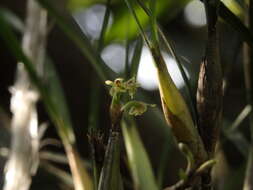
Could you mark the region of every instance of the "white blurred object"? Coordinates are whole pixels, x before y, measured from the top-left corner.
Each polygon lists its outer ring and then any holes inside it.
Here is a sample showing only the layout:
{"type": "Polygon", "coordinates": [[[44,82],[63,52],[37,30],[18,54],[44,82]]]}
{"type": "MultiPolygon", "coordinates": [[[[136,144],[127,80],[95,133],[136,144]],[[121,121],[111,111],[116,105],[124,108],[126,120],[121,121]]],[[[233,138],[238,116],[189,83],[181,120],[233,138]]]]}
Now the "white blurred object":
{"type": "MultiPolygon", "coordinates": [[[[13,115],[11,123],[11,132],[12,136],[8,160],[5,169],[5,173],[4,190],[28,190],[31,184],[32,176],[36,174],[39,162],[39,147],[38,124],[38,120],[36,108],[36,104],[39,97],[39,94],[32,84],[24,66],[23,63],[17,63],[17,72],[15,84],[11,88],[11,111],[13,115]]],[[[37,1],[33,0],[27,0],[27,8],[26,29],[22,41],[22,49],[26,55],[36,67],[36,71],[40,74],[43,74],[43,68],[45,53],[47,26],[47,11],[40,7],[37,1]]]]}
{"type": "Polygon", "coordinates": [[[185,7],[184,14],[185,18],[189,24],[190,24],[196,27],[202,27],[206,25],[206,17],[203,3],[202,3],[198,0],[193,0],[185,7]]]}
{"type": "Polygon", "coordinates": [[[119,73],[123,71],[124,70],[125,62],[125,50],[124,46],[117,44],[111,44],[104,48],[101,54],[101,55],[102,58],[105,62],[114,72],[119,73]]]}
{"type": "MultiPolygon", "coordinates": [[[[144,47],[143,48],[138,71],[137,80],[140,83],[141,87],[147,90],[157,90],[158,88],[158,83],[157,74],[155,66],[153,62],[153,59],[148,48],[144,47]]],[[[124,46],[117,44],[111,44],[104,49],[101,54],[102,57],[105,62],[114,72],[119,73],[123,71],[125,66],[125,50],[124,46]]],[[[180,88],[184,87],[184,81],[175,61],[172,57],[165,53],[162,53],[163,56],[167,65],[167,67],[172,78],[178,88],[180,88]]],[[[133,54],[132,50],[130,50],[130,56],[129,60],[131,60],[131,54],[133,54]]],[[[189,78],[189,74],[185,68],[184,69],[185,71],[189,78]]]]}
{"type": "MultiPolygon", "coordinates": [[[[99,37],[103,22],[104,15],[106,10],[106,7],[103,5],[97,4],[87,9],[76,11],[73,15],[74,18],[84,33],[85,33],[90,36],[92,40],[94,39],[98,39],[99,37]]],[[[110,14],[108,26],[109,25],[112,23],[112,17],[110,14]]]]}
{"type": "MultiPolygon", "coordinates": [[[[157,74],[155,66],[153,62],[153,59],[150,52],[149,52],[148,48],[144,47],[142,51],[142,53],[139,68],[137,77],[137,81],[140,83],[141,87],[147,90],[154,90],[158,89],[158,81],[157,74]]],[[[184,85],[184,81],[179,70],[175,61],[172,57],[165,53],[162,53],[162,54],[164,58],[169,72],[173,80],[178,88],[182,88],[184,85]]],[[[185,70],[186,73],[189,78],[189,73],[185,70]]]]}

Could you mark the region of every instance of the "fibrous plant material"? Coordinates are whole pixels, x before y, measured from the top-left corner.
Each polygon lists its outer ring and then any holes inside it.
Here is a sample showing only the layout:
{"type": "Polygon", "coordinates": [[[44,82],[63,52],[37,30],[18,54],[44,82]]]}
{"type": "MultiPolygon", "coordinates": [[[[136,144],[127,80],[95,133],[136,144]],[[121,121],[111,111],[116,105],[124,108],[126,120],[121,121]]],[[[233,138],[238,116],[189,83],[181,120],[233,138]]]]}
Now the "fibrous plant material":
{"type": "Polygon", "coordinates": [[[219,0],[204,0],[205,7],[208,27],[208,39],[207,39],[205,56],[201,64],[198,83],[197,96],[197,106],[199,118],[199,122],[198,123],[200,134],[204,143],[206,151],[207,151],[210,157],[212,157],[214,153],[217,140],[219,136],[219,132],[222,110],[222,99],[223,95],[222,88],[222,71],[220,62],[219,57],[219,53],[217,31],[217,15],[219,0]]]}
{"type": "MultiPolygon", "coordinates": [[[[6,170],[4,190],[25,190],[29,189],[31,182],[31,176],[35,174],[36,172],[39,160],[38,156],[39,146],[38,121],[36,109],[36,103],[39,97],[38,93],[31,83],[27,73],[22,63],[18,63],[16,81],[14,85],[11,89],[12,96],[11,99],[11,110],[13,114],[12,123],[11,121],[12,138],[9,158],[6,166],[6,170]]],[[[45,38],[47,30],[47,14],[45,10],[41,8],[35,0],[28,0],[27,5],[27,11],[26,26],[22,42],[22,47],[24,52],[32,61],[36,66],[37,70],[41,75],[44,60],[45,46],[46,41],[45,38]]]]}

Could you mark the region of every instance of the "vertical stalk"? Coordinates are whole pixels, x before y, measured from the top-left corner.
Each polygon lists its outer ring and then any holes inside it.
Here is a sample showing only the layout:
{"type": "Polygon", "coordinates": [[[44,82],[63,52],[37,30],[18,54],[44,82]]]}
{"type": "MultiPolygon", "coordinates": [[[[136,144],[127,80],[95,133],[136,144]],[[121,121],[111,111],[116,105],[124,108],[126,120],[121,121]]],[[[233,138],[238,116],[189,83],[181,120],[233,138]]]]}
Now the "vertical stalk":
{"type": "MultiPolygon", "coordinates": [[[[39,146],[38,121],[36,109],[36,105],[39,95],[36,89],[32,85],[27,73],[22,63],[18,63],[17,70],[16,80],[14,85],[11,89],[12,96],[11,99],[11,109],[13,116],[11,124],[12,138],[9,158],[7,164],[5,178],[4,190],[25,190],[29,189],[32,179],[32,177],[36,172],[39,160],[38,156],[39,146]]],[[[42,74],[43,70],[43,65],[45,54],[47,23],[47,14],[45,10],[41,8],[35,0],[27,0],[27,9],[26,26],[22,42],[22,47],[24,52],[35,65],[38,73],[42,74]]]]}
{"type": "Polygon", "coordinates": [[[99,174],[101,170],[101,165],[99,161],[103,159],[103,156],[102,156],[104,151],[100,148],[102,144],[102,135],[100,135],[98,126],[99,114],[99,104],[100,104],[99,100],[101,91],[98,81],[94,79],[96,77],[93,77],[92,83],[92,87],[93,87],[90,94],[90,103],[89,110],[90,108],[89,115],[89,128],[88,126],[89,133],[88,137],[91,153],[92,166],[93,180],[93,185],[95,190],[97,190],[98,186],[99,174]]]}
{"type": "MultiPolygon", "coordinates": [[[[216,144],[219,137],[220,125],[222,113],[223,96],[222,87],[222,72],[219,55],[219,50],[217,30],[218,11],[220,0],[203,0],[205,8],[207,23],[207,33],[208,39],[207,39],[205,56],[201,64],[198,82],[197,97],[197,106],[198,114],[199,118],[198,123],[199,132],[202,138],[206,150],[210,159],[214,156],[216,144]]],[[[202,189],[212,189],[211,182],[211,169],[210,169],[202,175],[202,189]]]]}
{"type": "Polygon", "coordinates": [[[103,167],[101,173],[98,189],[99,190],[117,189],[118,190],[122,189],[121,179],[119,175],[120,165],[120,132],[111,130],[105,155],[103,167]]]}
{"type": "Polygon", "coordinates": [[[197,106],[199,117],[199,130],[206,149],[210,157],[212,157],[214,153],[216,144],[219,134],[219,127],[221,118],[222,110],[222,95],[223,97],[222,88],[222,73],[221,66],[219,58],[219,53],[217,31],[217,15],[219,0],[204,0],[207,21],[208,27],[208,39],[207,39],[205,56],[201,64],[198,83],[197,98],[197,106]]]}
{"type": "MultiPolygon", "coordinates": [[[[99,80],[98,82],[94,76],[93,78],[92,85],[93,87],[90,95],[91,99],[90,104],[89,125],[89,142],[91,150],[92,165],[93,175],[93,181],[94,189],[97,190],[98,188],[99,183],[99,179],[103,164],[105,148],[103,142],[103,134],[100,134],[98,125],[97,123],[99,115],[99,104],[100,104],[99,100],[101,92],[101,90],[99,84],[99,80]]],[[[99,39],[97,45],[97,51],[100,54],[105,44],[104,43],[104,39],[107,28],[109,23],[110,15],[110,8],[111,0],[107,0],[106,3],[106,9],[104,14],[102,27],[100,33],[99,39]]]]}
{"type": "Polygon", "coordinates": [[[97,52],[98,50],[99,54],[104,46],[104,36],[109,23],[110,15],[110,8],[111,0],[107,0],[106,5],[106,9],[103,19],[102,29],[101,30],[99,40],[98,39],[97,52]]]}
{"type": "MultiPolygon", "coordinates": [[[[253,49],[246,44],[244,44],[243,54],[244,70],[245,81],[246,93],[247,103],[252,106],[253,106],[253,97],[252,93],[253,85],[253,77],[252,73],[253,69],[252,65],[253,59],[253,49]]],[[[251,138],[251,145],[250,147],[248,159],[246,172],[243,189],[245,190],[249,190],[253,189],[253,113],[251,112],[250,111],[249,118],[249,122],[251,138]]],[[[246,10],[248,10],[248,15],[246,12],[245,19],[245,24],[248,25],[251,32],[253,31],[253,1],[251,0],[249,2],[249,7],[246,7],[246,10]]],[[[247,5],[247,2],[244,3],[247,5]]]]}
{"type": "MultiPolygon", "coordinates": [[[[130,46],[130,42],[129,39],[126,39],[125,46],[125,67],[124,72],[125,72],[124,74],[125,78],[129,78],[130,74],[129,59],[130,46]]],[[[127,31],[126,33],[126,38],[127,36],[127,31]]]]}
{"type": "Polygon", "coordinates": [[[122,190],[123,186],[120,171],[120,153],[121,149],[120,144],[121,137],[120,122],[122,118],[122,113],[119,113],[115,115],[112,115],[116,110],[120,112],[120,108],[118,104],[114,105],[113,100],[112,101],[110,110],[111,114],[111,120],[112,124],[106,149],[103,166],[101,172],[99,181],[98,190],[104,190],[113,189],[122,190]]]}

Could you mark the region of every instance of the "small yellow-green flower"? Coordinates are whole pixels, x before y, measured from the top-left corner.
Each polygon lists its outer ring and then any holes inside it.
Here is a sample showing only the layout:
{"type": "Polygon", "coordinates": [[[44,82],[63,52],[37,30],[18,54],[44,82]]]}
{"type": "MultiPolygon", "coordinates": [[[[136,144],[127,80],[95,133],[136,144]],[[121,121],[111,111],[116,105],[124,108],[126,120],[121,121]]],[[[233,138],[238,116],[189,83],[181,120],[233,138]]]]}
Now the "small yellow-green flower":
{"type": "Polygon", "coordinates": [[[131,98],[132,99],[133,99],[134,95],[136,92],[138,87],[140,87],[140,85],[136,82],[136,78],[134,77],[130,79],[125,83],[125,87],[128,91],[129,95],[131,98]]]}
{"type": "Polygon", "coordinates": [[[122,93],[126,92],[126,90],[124,86],[124,79],[120,78],[115,79],[114,81],[110,81],[110,80],[105,81],[105,85],[106,84],[110,86],[112,86],[110,90],[110,95],[113,96],[117,95],[118,93],[122,93]]]}
{"type": "Polygon", "coordinates": [[[110,90],[110,95],[113,96],[117,96],[117,94],[122,93],[128,92],[129,96],[133,99],[134,95],[136,92],[139,85],[136,81],[135,77],[134,77],[130,79],[129,80],[124,82],[124,79],[122,78],[118,78],[113,81],[108,80],[104,83],[112,87],[110,90]]]}
{"type": "Polygon", "coordinates": [[[130,114],[129,115],[137,116],[141,115],[145,112],[147,111],[147,107],[149,106],[151,107],[155,107],[155,105],[153,104],[149,104],[139,101],[131,101],[127,103],[121,108],[122,111],[126,111],[130,114]]]}

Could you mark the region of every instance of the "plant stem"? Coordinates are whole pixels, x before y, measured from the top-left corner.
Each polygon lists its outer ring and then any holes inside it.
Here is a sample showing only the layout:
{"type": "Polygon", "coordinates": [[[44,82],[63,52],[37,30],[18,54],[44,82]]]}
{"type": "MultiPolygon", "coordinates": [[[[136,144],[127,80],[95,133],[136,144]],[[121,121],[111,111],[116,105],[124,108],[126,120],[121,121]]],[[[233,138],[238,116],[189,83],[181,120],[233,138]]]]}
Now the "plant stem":
{"type": "MultiPolygon", "coordinates": [[[[205,56],[201,64],[200,69],[198,84],[197,95],[197,105],[199,120],[198,124],[199,132],[201,136],[208,154],[209,159],[213,158],[215,151],[216,144],[219,137],[220,125],[222,114],[223,95],[222,86],[222,71],[220,62],[219,53],[217,31],[218,12],[220,0],[204,0],[205,9],[207,21],[208,39],[207,39],[205,56]]],[[[211,182],[211,168],[202,175],[202,180],[201,189],[212,189],[211,182]]]]}
{"type": "MultiPolygon", "coordinates": [[[[11,90],[12,94],[11,101],[11,110],[13,114],[11,125],[12,137],[10,155],[7,163],[4,190],[28,190],[32,181],[31,177],[36,173],[39,162],[39,145],[38,122],[36,107],[36,103],[38,100],[38,93],[32,84],[26,71],[22,63],[18,63],[16,79],[15,83],[11,90]]],[[[27,5],[26,27],[22,41],[22,48],[24,52],[30,59],[35,66],[39,74],[41,75],[43,71],[43,66],[45,55],[47,24],[47,12],[39,6],[39,4],[34,0],[28,0],[27,5]]]]}
{"type": "Polygon", "coordinates": [[[100,53],[102,49],[104,46],[104,38],[106,31],[107,28],[109,23],[110,15],[110,6],[111,0],[107,0],[106,7],[106,9],[103,19],[102,29],[101,30],[99,39],[98,43],[98,47],[97,49],[99,53],[100,53]]]}
{"type": "MultiPolygon", "coordinates": [[[[99,86],[99,84],[97,80],[96,81],[94,76],[92,82],[92,87],[90,95],[90,103],[89,110],[90,108],[89,115],[89,128],[88,126],[89,134],[88,136],[91,152],[92,167],[93,173],[93,179],[94,189],[98,190],[97,189],[99,177],[99,175],[101,168],[99,163],[96,161],[100,159],[96,157],[99,155],[95,154],[100,150],[96,150],[98,149],[98,144],[100,144],[99,135],[98,120],[99,122],[99,109],[100,101],[99,101],[101,90],[99,86]]],[[[102,151],[100,151],[101,153],[102,155],[102,151]]]]}
{"type": "Polygon", "coordinates": [[[205,57],[201,64],[199,78],[198,82],[197,99],[197,105],[199,116],[199,130],[206,149],[210,158],[214,155],[215,147],[219,134],[219,127],[221,118],[222,110],[222,101],[223,97],[222,88],[222,74],[220,62],[219,57],[219,53],[217,33],[217,12],[219,0],[204,0],[205,7],[208,26],[208,40],[207,40],[205,57]]]}
{"type": "MultiPolygon", "coordinates": [[[[253,74],[252,76],[253,68],[253,48],[248,46],[244,43],[244,58],[244,72],[245,80],[246,94],[247,102],[252,108],[253,104],[253,96],[252,92],[253,88],[253,74]]],[[[249,122],[251,138],[251,145],[250,147],[248,159],[246,172],[243,189],[245,190],[249,190],[253,189],[253,112],[249,112],[249,122]]],[[[246,10],[248,10],[248,15],[246,12],[245,19],[246,25],[249,25],[250,32],[252,32],[253,30],[253,1],[251,0],[249,1],[249,5],[248,9],[246,6],[246,10]]],[[[246,0],[244,4],[247,4],[246,0]]]]}
{"type": "MultiPolygon", "coordinates": [[[[125,78],[129,78],[130,74],[129,59],[130,46],[130,42],[127,38],[126,40],[125,47],[125,65],[124,74],[125,78]]],[[[127,35],[128,31],[127,33],[126,31],[126,37],[127,35]]]]}
{"type": "Polygon", "coordinates": [[[120,153],[119,143],[120,137],[120,133],[116,131],[111,130],[105,155],[104,164],[102,169],[99,183],[98,190],[117,189],[119,189],[120,185],[120,180],[117,179],[119,176],[114,173],[119,171],[120,153]]]}

